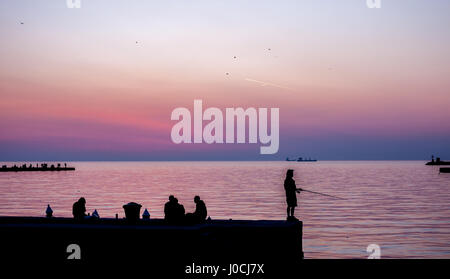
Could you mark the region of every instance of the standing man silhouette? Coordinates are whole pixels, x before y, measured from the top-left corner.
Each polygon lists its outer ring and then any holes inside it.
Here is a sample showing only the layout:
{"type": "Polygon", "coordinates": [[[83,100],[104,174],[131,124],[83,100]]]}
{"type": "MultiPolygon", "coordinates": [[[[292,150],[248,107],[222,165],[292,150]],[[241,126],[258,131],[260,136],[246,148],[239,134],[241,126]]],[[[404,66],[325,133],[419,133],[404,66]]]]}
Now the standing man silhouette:
{"type": "Polygon", "coordinates": [[[296,188],[295,180],[293,178],[293,174],[294,170],[290,169],[288,171],[287,169],[286,177],[284,182],[284,186],[286,194],[287,210],[287,220],[289,221],[294,220],[298,220],[298,219],[294,217],[295,206],[296,208],[297,206],[297,200],[296,193],[299,193],[303,190],[300,188],[296,188]]]}

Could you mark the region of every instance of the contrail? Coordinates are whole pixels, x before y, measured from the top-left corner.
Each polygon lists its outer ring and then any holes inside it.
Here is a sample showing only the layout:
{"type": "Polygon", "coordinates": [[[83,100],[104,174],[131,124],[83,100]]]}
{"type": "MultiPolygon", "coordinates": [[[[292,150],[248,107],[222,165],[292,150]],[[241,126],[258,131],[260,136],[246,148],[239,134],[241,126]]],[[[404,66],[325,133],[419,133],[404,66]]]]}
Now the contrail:
{"type": "Polygon", "coordinates": [[[246,81],[254,82],[258,83],[262,86],[270,86],[274,87],[291,91],[295,91],[293,89],[283,86],[272,83],[262,81],[254,80],[256,79],[245,78],[246,81]]]}

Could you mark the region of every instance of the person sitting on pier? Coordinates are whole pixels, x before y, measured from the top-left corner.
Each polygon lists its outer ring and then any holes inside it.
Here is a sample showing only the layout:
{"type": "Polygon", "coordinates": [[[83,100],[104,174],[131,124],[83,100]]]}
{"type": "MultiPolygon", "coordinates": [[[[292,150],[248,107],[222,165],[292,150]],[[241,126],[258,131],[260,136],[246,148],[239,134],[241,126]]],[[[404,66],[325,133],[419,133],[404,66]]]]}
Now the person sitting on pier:
{"type": "Polygon", "coordinates": [[[178,199],[176,198],[172,195],[169,196],[169,201],[166,203],[164,208],[165,218],[166,221],[172,223],[177,223],[183,221],[185,213],[185,211],[184,206],[178,203],[178,199]]]}
{"type": "Polygon", "coordinates": [[[174,198],[174,205],[175,203],[174,212],[174,218],[175,222],[181,222],[184,220],[185,214],[185,209],[183,205],[179,203],[177,198],[174,198]]]}
{"type": "Polygon", "coordinates": [[[300,188],[296,188],[295,180],[293,178],[293,174],[294,170],[290,169],[289,169],[286,174],[286,178],[284,182],[284,186],[286,194],[287,210],[287,220],[289,221],[294,220],[298,220],[298,219],[294,217],[295,206],[296,208],[297,206],[297,200],[296,193],[301,193],[299,192],[303,190],[300,188]]]}
{"type": "Polygon", "coordinates": [[[194,199],[195,204],[196,202],[196,208],[194,212],[186,214],[186,218],[188,222],[193,223],[200,223],[204,222],[207,216],[207,209],[205,204],[203,200],[201,200],[199,196],[195,196],[194,199]]]}
{"type": "Polygon", "coordinates": [[[86,201],[84,197],[81,197],[78,201],[73,204],[73,215],[74,219],[76,219],[81,220],[85,218],[86,214],[86,206],[85,208],[86,201]]]}
{"type": "Polygon", "coordinates": [[[170,195],[169,197],[169,201],[165,203],[164,210],[165,217],[163,218],[167,221],[173,221],[170,219],[173,219],[174,205],[174,199],[175,199],[173,195],[170,195]]]}

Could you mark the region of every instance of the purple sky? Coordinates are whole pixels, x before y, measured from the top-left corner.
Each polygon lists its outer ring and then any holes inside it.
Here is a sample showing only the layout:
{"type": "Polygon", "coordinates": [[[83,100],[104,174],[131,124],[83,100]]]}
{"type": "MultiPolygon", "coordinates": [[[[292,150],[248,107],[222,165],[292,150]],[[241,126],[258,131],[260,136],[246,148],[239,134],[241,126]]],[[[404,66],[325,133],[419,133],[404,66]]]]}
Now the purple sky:
{"type": "Polygon", "coordinates": [[[64,1],[18,1],[0,1],[0,60],[0,161],[21,160],[275,160],[298,156],[337,160],[427,159],[433,154],[450,160],[450,64],[449,1],[426,1],[412,0],[382,1],[382,9],[368,9],[364,0],[254,1],[109,1],[105,0],[83,1],[81,9],[68,9],[64,1]],[[169,120],[172,109],[185,107],[193,111],[193,99],[202,99],[205,108],[250,107],[280,108],[280,149],[275,155],[259,155],[260,144],[189,144],[174,145],[170,137],[171,128],[176,122],[169,120]]]}

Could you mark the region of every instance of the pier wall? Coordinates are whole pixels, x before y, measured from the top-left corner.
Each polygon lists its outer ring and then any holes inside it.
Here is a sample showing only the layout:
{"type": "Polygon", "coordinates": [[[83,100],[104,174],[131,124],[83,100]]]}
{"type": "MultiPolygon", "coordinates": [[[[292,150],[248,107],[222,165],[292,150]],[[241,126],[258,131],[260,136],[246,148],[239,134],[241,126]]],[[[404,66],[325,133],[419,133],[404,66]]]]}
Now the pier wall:
{"type": "Polygon", "coordinates": [[[93,264],[98,262],[144,264],[158,268],[170,266],[174,271],[182,273],[185,266],[194,263],[198,264],[219,263],[227,264],[236,263],[263,263],[267,268],[276,270],[294,264],[303,258],[302,241],[302,222],[268,221],[224,220],[210,221],[204,224],[186,226],[168,225],[162,219],[140,220],[132,225],[124,219],[92,219],[81,222],[66,218],[0,217],[0,226],[2,254],[3,262],[30,259],[50,263],[73,262],[68,257],[73,254],[66,250],[71,243],[80,246],[80,263],[93,264]]]}

